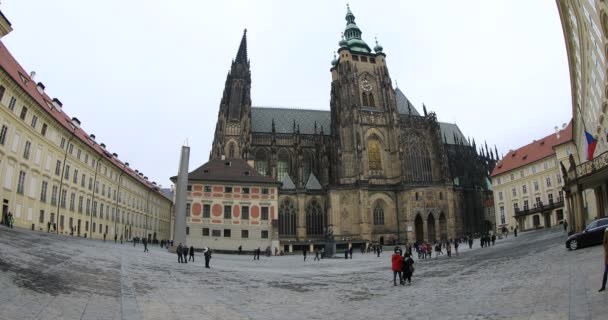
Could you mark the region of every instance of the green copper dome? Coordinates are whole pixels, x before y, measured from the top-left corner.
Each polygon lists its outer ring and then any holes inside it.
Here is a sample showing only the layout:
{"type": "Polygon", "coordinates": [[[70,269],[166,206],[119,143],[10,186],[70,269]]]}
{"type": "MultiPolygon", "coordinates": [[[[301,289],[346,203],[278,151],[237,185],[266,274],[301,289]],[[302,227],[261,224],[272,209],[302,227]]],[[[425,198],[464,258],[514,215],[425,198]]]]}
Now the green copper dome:
{"type": "Polygon", "coordinates": [[[370,47],[362,40],[361,36],[362,32],[356,24],[355,21],[355,17],[351,11],[349,6],[347,3],[347,13],[345,18],[347,22],[346,28],[344,34],[346,42],[346,46],[343,46],[343,41],[340,41],[340,47],[348,47],[352,51],[360,52],[365,53],[371,53],[370,47]]]}
{"type": "Polygon", "coordinates": [[[380,45],[379,44],[377,38],[375,40],[376,46],[375,44],[374,51],[377,53],[381,53],[383,49],[384,48],[380,45]]]}
{"type": "Polygon", "coordinates": [[[347,47],[348,45],[348,44],[345,38],[344,37],[344,33],[342,33],[341,38],[341,40],[339,42],[339,46],[342,47],[347,47]]]}
{"type": "Polygon", "coordinates": [[[334,66],[334,67],[338,64],[338,60],[334,51],[334,58],[331,62],[332,66],[334,66]]]}

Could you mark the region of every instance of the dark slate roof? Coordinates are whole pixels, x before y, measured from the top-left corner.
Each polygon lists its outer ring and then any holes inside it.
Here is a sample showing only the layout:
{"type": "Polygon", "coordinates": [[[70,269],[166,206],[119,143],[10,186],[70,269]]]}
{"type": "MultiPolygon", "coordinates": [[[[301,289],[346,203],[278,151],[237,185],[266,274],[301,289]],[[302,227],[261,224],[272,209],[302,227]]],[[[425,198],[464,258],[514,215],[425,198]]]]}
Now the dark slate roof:
{"type": "Polygon", "coordinates": [[[469,145],[465,137],[462,133],[457,125],[449,123],[439,122],[440,127],[442,135],[442,139],[446,138],[448,144],[457,144],[454,140],[454,133],[465,145],[469,145]]]}
{"type": "MultiPolygon", "coordinates": [[[[228,160],[211,160],[188,174],[188,180],[201,181],[218,181],[235,182],[258,183],[269,183],[278,184],[278,182],[271,178],[260,174],[243,159],[232,159],[228,160]]],[[[172,177],[171,180],[175,181],[177,177],[172,177]]]]}
{"type": "Polygon", "coordinates": [[[281,183],[282,183],[281,189],[289,190],[293,190],[297,188],[296,187],[294,183],[290,177],[288,176],[290,175],[285,175],[283,178],[281,183]]]}
{"type": "Polygon", "coordinates": [[[170,188],[161,188],[160,191],[166,198],[173,200],[173,190],[170,188]]]}
{"type": "Polygon", "coordinates": [[[314,174],[311,173],[305,187],[308,190],[322,190],[322,187],[317,179],[314,174]]]}
{"type": "Polygon", "coordinates": [[[395,91],[397,103],[397,108],[399,113],[402,114],[409,114],[408,105],[410,107],[412,115],[420,116],[420,114],[409,100],[399,88],[396,88],[395,91]]]}
{"type": "MultiPolygon", "coordinates": [[[[318,134],[323,126],[324,134],[330,134],[330,126],[331,116],[330,111],[305,109],[295,109],[268,107],[252,107],[251,112],[253,132],[272,132],[272,121],[275,120],[275,128],[277,133],[293,133],[293,125],[295,120],[296,126],[299,125],[301,134],[315,134],[314,126],[316,121],[317,127],[318,134]]],[[[464,136],[456,124],[439,122],[443,138],[444,134],[448,144],[455,144],[454,135],[455,134],[466,143],[464,136]]],[[[419,113],[403,93],[397,87],[396,91],[398,110],[399,114],[410,114],[407,107],[409,104],[413,115],[419,116],[419,113]]]]}
{"type": "Polygon", "coordinates": [[[273,118],[275,123],[275,128],[277,133],[293,133],[293,125],[295,120],[296,126],[299,125],[301,134],[315,134],[315,120],[317,124],[317,131],[319,134],[322,126],[325,134],[330,134],[330,112],[323,110],[297,109],[278,108],[266,107],[252,107],[251,113],[252,121],[252,132],[271,132],[273,118]]]}

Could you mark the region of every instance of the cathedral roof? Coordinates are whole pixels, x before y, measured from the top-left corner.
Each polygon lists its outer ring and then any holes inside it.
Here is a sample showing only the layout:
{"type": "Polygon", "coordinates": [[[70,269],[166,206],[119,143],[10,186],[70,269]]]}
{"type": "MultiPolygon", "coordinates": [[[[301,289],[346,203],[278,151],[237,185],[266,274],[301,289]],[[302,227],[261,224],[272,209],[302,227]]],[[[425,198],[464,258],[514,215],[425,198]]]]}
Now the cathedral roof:
{"type": "Polygon", "coordinates": [[[312,172],[309,176],[308,180],[305,187],[308,190],[322,190],[322,187],[318,180],[312,172]]]}
{"type": "MultiPolygon", "coordinates": [[[[276,133],[294,133],[294,120],[297,129],[298,125],[301,134],[315,134],[315,122],[317,127],[317,133],[321,133],[321,127],[326,135],[330,134],[330,130],[331,116],[330,111],[320,110],[279,108],[273,107],[252,107],[251,112],[251,123],[253,132],[259,132],[268,133],[272,132],[272,123],[274,119],[276,133]]],[[[446,139],[448,144],[455,144],[454,135],[466,144],[466,139],[457,125],[449,123],[439,122],[442,135],[446,139]]],[[[419,115],[412,105],[412,115],[419,115]]],[[[399,114],[405,114],[400,109],[399,114]]]]}
{"type": "Polygon", "coordinates": [[[281,189],[288,190],[292,190],[296,189],[296,187],[293,181],[289,176],[290,175],[285,175],[283,178],[281,183],[282,183],[281,189]]]}
{"type": "Polygon", "coordinates": [[[272,132],[272,123],[274,119],[276,133],[294,133],[294,120],[297,129],[298,125],[301,134],[315,134],[315,122],[317,127],[317,133],[320,133],[322,127],[325,134],[330,134],[330,123],[331,119],[329,111],[320,110],[300,109],[274,108],[272,107],[252,107],[251,114],[252,132],[272,132]]]}
{"type": "Polygon", "coordinates": [[[405,95],[399,88],[396,88],[395,91],[397,103],[397,108],[399,113],[402,114],[409,114],[409,110],[412,109],[411,110],[412,115],[420,116],[419,112],[416,109],[413,105],[405,95]],[[409,109],[408,108],[409,105],[409,109]]]}

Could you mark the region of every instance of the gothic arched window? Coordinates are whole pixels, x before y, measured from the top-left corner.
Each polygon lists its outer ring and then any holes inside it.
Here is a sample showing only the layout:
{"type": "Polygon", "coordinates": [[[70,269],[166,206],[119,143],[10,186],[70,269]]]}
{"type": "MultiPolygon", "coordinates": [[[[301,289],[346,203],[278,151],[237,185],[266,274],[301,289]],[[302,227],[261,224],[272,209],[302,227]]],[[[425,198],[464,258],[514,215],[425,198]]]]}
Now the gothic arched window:
{"type": "Polygon", "coordinates": [[[371,92],[367,94],[369,94],[368,100],[369,102],[369,106],[371,107],[375,107],[375,103],[374,98],[372,93],[371,92]]]}
{"type": "Polygon", "coordinates": [[[235,158],[235,148],[234,143],[230,143],[229,147],[228,158],[231,159],[235,158]]]}
{"type": "Polygon", "coordinates": [[[265,150],[263,149],[258,149],[256,153],[255,154],[255,167],[256,171],[262,175],[268,175],[268,161],[265,150]]]}
{"type": "Polygon", "coordinates": [[[376,204],[376,205],[373,211],[373,221],[374,225],[384,225],[384,213],[383,208],[380,204],[376,204]]]}
{"type": "Polygon", "coordinates": [[[278,218],[279,228],[279,235],[284,236],[295,236],[296,232],[296,209],[292,201],[286,198],[281,204],[279,208],[279,214],[278,218]]]}
{"type": "Polygon", "coordinates": [[[277,177],[278,181],[282,181],[285,176],[289,175],[290,165],[290,158],[288,153],[286,150],[282,149],[279,153],[277,167],[277,177]]]}
{"type": "Polygon", "coordinates": [[[432,175],[432,169],[430,157],[428,151],[422,146],[413,146],[406,154],[405,169],[407,178],[411,181],[416,181],[427,182],[433,180],[432,175]]]}
{"type": "Polygon", "coordinates": [[[305,152],[304,154],[303,167],[303,179],[305,184],[307,182],[310,175],[311,174],[317,174],[316,172],[316,168],[314,160],[314,155],[310,152],[305,152]]]}
{"type": "Polygon", "coordinates": [[[367,93],[366,92],[362,92],[362,105],[364,106],[368,106],[369,104],[367,97],[367,93]]]}
{"type": "Polygon", "coordinates": [[[376,139],[370,139],[368,142],[368,158],[369,170],[373,170],[377,171],[382,170],[382,162],[381,149],[382,151],[379,141],[376,139]]]}
{"type": "Polygon", "coordinates": [[[316,236],[324,234],[325,219],[325,215],[323,209],[317,200],[312,200],[309,204],[306,209],[306,229],[307,235],[314,235],[316,236]]]}

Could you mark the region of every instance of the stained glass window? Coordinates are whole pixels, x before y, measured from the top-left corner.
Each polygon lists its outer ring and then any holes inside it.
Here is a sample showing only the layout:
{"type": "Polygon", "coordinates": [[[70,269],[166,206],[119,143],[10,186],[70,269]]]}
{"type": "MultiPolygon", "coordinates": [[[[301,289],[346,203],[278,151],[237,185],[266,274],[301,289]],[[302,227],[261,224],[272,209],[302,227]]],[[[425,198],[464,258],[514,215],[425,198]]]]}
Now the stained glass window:
{"type": "Polygon", "coordinates": [[[381,149],[380,145],[378,141],[373,139],[368,142],[368,155],[369,169],[372,170],[382,170],[381,149]]]}

